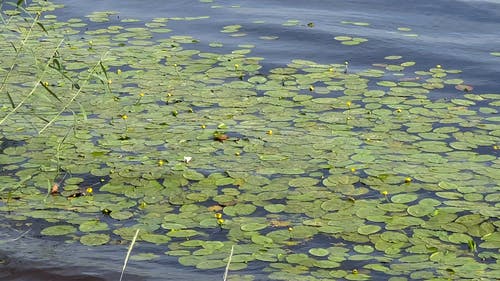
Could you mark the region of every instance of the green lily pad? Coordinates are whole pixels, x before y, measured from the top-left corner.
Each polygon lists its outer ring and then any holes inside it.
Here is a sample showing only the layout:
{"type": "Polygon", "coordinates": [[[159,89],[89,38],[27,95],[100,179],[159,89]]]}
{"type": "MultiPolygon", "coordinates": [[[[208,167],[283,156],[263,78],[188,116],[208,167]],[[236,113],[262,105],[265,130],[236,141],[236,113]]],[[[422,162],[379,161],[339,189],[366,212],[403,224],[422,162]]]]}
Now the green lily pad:
{"type": "Polygon", "coordinates": [[[329,255],[329,250],[322,248],[312,248],[308,250],[311,255],[321,257],[329,255]]]}
{"type": "Polygon", "coordinates": [[[109,242],[110,238],[111,237],[107,234],[88,234],[81,237],[80,236],[80,241],[83,245],[90,246],[94,246],[103,245],[109,242]]]}
{"type": "Polygon", "coordinates": [[[52,226],[44,228],[41,232],[42,235],[53,236],[59,236],[71,234],[74,234],[77,230],[74,226],[68,225],[55,225],[57,226],[52,226]]]}
{"type": "Polygon", "coordinates": [[[381,227],[377,225],[366,225],[362,226],[359,226],[357,230],[359,234],[366,235],[372,234],[377,232],[381,230],[381,227]]]}

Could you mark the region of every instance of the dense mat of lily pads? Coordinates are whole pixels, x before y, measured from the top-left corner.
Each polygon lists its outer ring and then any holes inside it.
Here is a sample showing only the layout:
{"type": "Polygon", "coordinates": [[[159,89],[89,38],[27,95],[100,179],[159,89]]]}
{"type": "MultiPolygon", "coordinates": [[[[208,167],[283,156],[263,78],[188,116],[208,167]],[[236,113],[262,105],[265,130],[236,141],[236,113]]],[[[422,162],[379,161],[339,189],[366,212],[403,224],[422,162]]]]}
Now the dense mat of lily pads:
{"type": "MultiPolygon", "coordinates": [[[[239,280],[253,280],[252,274],[266,274],[268,279],[291,280],[367,279],[378,275],[390,280],[500,278],[499,258],[500,236],[499,158],[500,129],[498,113],[500,94],[474,92],[457,70],[438,65],[430,69],[419,69],[417,63],[396,55],[382,58],[367,70],[351,71],[341,59],[335,65],[290,58],[290,64],[263,71],[262,58],[251,56],[253,45],[243,45],[229,53],[208,52],[194,37],[169,35],[168,21],[185,19],[156,18],[147,23],[125,20],[124,26],[105,24],[113,12],[94,13],[86,19],[59,20],[49,12],[59,7],[46,1],[37,1],[25,10],[12,8],[2,12],[0,71],[1,82],[0,103],[1,141],[0,216],[21,225],[41,225],[41,234],[97,246],[108,243],[129,243],[137,228],[141,229],[138,242],[159,244],[157,253],[136,253],[135,259],[155,259],[161,254],[176,256],[182,265],[204,269],[224,268],[233,245],[230,275],[239,280]],[[88,19],[105,23],[87,27],[88,19]]],[[[347,42],[353,38],[338,36],[334,39],[347,42]]]]}

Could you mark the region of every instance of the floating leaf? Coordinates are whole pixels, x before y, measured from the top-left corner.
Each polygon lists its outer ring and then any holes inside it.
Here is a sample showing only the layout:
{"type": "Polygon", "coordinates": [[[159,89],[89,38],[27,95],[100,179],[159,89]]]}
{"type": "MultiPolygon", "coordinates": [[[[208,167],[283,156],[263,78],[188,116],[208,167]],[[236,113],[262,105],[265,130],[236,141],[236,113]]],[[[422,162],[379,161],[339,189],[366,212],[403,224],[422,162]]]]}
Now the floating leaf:
{"type": "Polygon", "coordinates": [[[80,242],[84,245],[89,246],[94,246],[103,245],[109,242],[110,238],[109,235],[105,234],[89,234],[85,235],[80,238],[80,242]]]}
{"type": "Polygon", "coordinates": [[[55,225],[57,226],[52,226],[44,228],[41,232],[42,235],[54,236],[58,236],[72,234],[76,232],[77,231],[75,227],[70,225],[55,225]]]}

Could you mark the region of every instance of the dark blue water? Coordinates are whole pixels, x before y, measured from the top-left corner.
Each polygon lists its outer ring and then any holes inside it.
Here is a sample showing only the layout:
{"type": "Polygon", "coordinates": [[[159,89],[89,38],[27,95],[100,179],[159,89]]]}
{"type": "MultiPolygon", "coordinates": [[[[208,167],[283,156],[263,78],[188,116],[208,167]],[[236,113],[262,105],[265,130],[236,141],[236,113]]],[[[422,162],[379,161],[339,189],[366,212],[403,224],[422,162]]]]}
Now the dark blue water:
{"type": "MultiPolygon", "coordinates": [[[[66,6],[57,13],[60,19],[81,18],[94,11],[110,10],[119,12],[119,16],[113,16],[111,23],[122,24],[121,19],[132,18],[148,22],[157,17],[186,17],[207,16],[211,18],[191,21],[169,21],[166,26],[174,31],[166,35],[189,35],[201,41],[192,48],[214,51],[207,45],[212,42],[221,42],[224,46],[222,50],[237,50],[239,44],[252,44],[256,46],[250,56],[264,57],[264,70],[285,65],[293,59],[305,59],[327,64],[349,61],[352,68],[361,70],[368,68],[374,63],[384,63],[384,56],[395,55],[403,56],[404,61],[416,61],[416,69],[427,69],[440,63],[444,68],[464,70],[461,77],[479,93],[500,93],[500,57],[493,57],[489,52],[500,52],[500,1],[421,0],[417,1],[385,0],[347,1],[343,0],[275,1],[256,0],[250,1],[215,1],[211,3],[202,3],[198,1],[88,0],[58,0],[66,6]],[[333,38],[340,35],[365,38],[369,41],[356,46],[344,46],[333,38]],[[244,37],[233,37],[220,31],[224,26],[238,24],[242,26],[239,32],[246,33],[244,37]],[[356,26],[342,23],[342,21],[365,22],[370,26],[356,26]],[[296,26],[282,26],[288,20],[297,20],[301,23],[296,26]],[[260,36],[277,36],[278,40],[261,40],[260,36]],[[397,31],[398,27],[412,28],[409,32],[397,31]],[[314,27],[307,27],[307,23],[314,23],[314,27]],[[415,38],[404,34],[418,34],[415,38]],[[220,8],[211,8],[217,4],[220,8]]],[[[69,245],[39,239],[29,234],[21,239],[0,245],[0,254],[6,254],[3,270],[10,270],[11,275],[0,277],[12,280],[117,280],[126,251],[126,245],[89,248],[76,243],[69,245]],[[43,276],[41,272],[51,272],[52,276],[43,276]],[[16,249],[33,249],[29,253],[16,249]]],[[[182,267],[176,263],[176,259],[163,256],[162,260],[143,262],[131,262],[127,271],[131,274],[124,280],[192,280],[199,277],[205,280],[222,280],[223,271],[200,272],[182,267]]],[[[5,234],[0,239],[14,238],[20,233],[5,225],[0,232],[5,234]]],[[[100,24],[96,24],[90,28],[98,28],[100,24]]],[[[136,247],[148,247],[143,244],[136,247]]]]}
{"type": "Polygon", "coordinates": [[[377,62],[383,62],[384,57],[390,55],[401,55],[405,61],[415,61],[417,69],[427,69],[439,64],[448,69],[463,69],[463,77],[479,92],[498,92],[498,81],[500,77],[500,58],[489,54],[500,50],[500,1],[486,1],[474,0],[434,1],[430,0],[410,1],[387,0],[375,1],[261,1],[215,1],[211,3],[201,3],[197,1],[139,1],[135,0],[115,1],[85,1],[70,0],[61,2],[66,5],[64,16],[78,17],[96,10],[120,11],[120,18],[130,18],[139,19],[147,22],[156,17],[182,17],[209,16],[209,19],[189,21],[169,21],[167,26],[175,31],[170,34],[189,35],[200,40],[200,45],[221,41],[228,50],[233,50],[240,44],[252,44],[257,45],[251,55],[265,57],[264,66],[281,66],[297,58],[311,60],[321,63],[342,63],[347,59],[351,66],[358,69],[364,69],[377,62]],[[370,40],[357,46],[344,46],[333,38],[340,35],[366,38],[370,40]],[[244,37],[232,37],[220,31],[224,25],[242,24],[240,32],[247,33],[244,37]],[[299,20],[301,25],[288,27],[281,25],[288,20],[299,20]],[[340,23],[344,21],[365,22],[370,26],[357,26],[340,23]],[[278,40],[260,40],[260,36],[278,36],[278,40]],[[409,32],[396,31],[398,27],[412,28],[409,32]],[[310,22],[314,23],[314,28],[304,26],[310,22]],[[417,34],[417,37],[409,37],[404,34],[417,34]],[[210,8],[215,5],[222,6],[218,8],[210,8]]]}

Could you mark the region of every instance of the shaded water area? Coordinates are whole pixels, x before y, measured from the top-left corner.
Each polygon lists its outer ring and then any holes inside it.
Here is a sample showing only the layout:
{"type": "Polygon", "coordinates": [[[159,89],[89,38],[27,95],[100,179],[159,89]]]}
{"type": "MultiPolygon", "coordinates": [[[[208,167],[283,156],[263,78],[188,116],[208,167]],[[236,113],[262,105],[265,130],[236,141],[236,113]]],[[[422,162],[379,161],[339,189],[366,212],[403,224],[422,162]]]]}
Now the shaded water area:
{"type": "Polygon", "coordinates": [[[118,280],[127,251],[136,230],[140,230],[123,280],[221,280],[233,246],[228,280],[488,280],[500,279],[500,185],[500,116],[500,1],[132,1],[32,1],[25,11],[2,2],[2,16],[0,74],[0,280],[118,280]],[[36,11],[43,11],[37,25],[36,11]]]}

